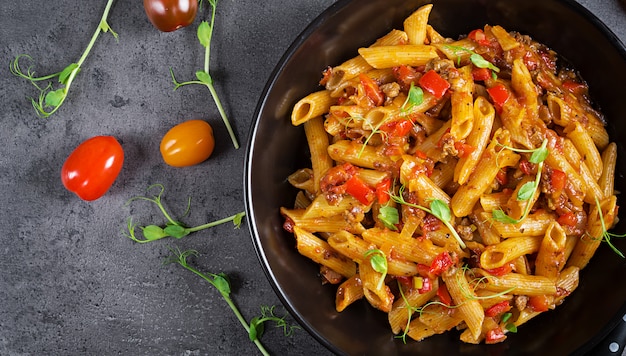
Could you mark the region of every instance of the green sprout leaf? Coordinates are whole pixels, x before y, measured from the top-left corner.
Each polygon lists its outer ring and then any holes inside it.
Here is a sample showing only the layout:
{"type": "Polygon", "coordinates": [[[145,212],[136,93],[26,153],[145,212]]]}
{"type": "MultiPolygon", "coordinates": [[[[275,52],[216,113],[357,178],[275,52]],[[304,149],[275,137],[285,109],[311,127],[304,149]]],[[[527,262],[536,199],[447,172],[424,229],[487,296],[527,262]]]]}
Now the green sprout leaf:
{"type": "Polygon", "coordinates": [[[209,2],[212,8],[210,22],[202,21],[198,27],[197,32],[197,36],[200,43],[205,49],[204,69],[195,73],[197,80],[178,82],[175,77],[173,70],[170,67],[170,72],[174,86],[174,90],[186,85],[195,84],[203,85],[207,87],[211,95],[229,134],[234,147],[237,149],[240,147],[237,139],[214,85],[214,83],[210,75],[209,67],[210,61],[211,42],[215,21],[217,2],[217,0],[211,0],[209,2]]]}
{"type": "Polygon", "coordinates": [[[407,111],[414,107],[422,104],[424,99],[424,94],[422,88],[411,83],[406,100],[401,107],[402,111],[407,111]]]}
{"type": "Polygon", "coordinates": [[[388,272],[388,264],[387,259],[383,251],[379,249],[372,249],[368,250],[364,253],[364,257],[369,258],[371,267],[377,272],[382,274],[377,286],[377,289],[381,289],[385,279],[388,272]]]}
{"type": "Polygon", "coordinates": [[[520,201],[527,201],[531,199],[534,195],[536,190],[536,186],[534,181],[530,181],[521,186],[519,190],[517,196],[517,200],[520,201]]]}
{"type": "Polygon", "coordinates": [[[379,208],[378,219],[383,222],[384,226],[391,230],[395,231],[398,229],[395,225],[399,223],[399,214],[398,210],[394,207],[388,206],[383,206],[379,208]]]}
{"type": "Polygon", "coordinates": [[[494,72],[498,73],[501,70],[490,62],[486,60],[480,55],[476,53],[472,52],[471,57],[470,55],[470,60],[476,67],[481,68],[485,68],[490,69],[494,72]]]}
{"type": "Polygon", "coordinates": [[[67,96],[73,81],[76,76],[80,71],[82,65],[89,54],[101,32],[110,32],[117,40],[117,34],[110,27],[106,21],[114,0],[108,0],[98,26],[90,41],[78,61],[67,66],[63,70],[59,72],[42,76],[36,76],[32,64],[24,69],[20,66],[20,59],[27,59],[32,62],[32,57],[26,54],[17,55],[10,64],[10,70],[13,75],[28,80],[39,92],[37,99],[30,97],[31,103],[38,116],[46,118],[53,114],[61,107],[67,96]],[[54,89],[51,80],[58,77],[58,82],[64,87],[54,89]],[[37,84],[41,81],[49,81],[45,88],[37,84]]]}
{"type": "Polygon", "coordinates": [[[220,294],[248,334],[249,338],[257,347],[262,355],[270,356],[268,352],[259,339],[262,335],[264,331],[264,324],[268,322],[274,322],[277,327],[283,328],[285,336],[291,336],[298,326],[289,325],[286,320],[286,316],[280,317],[274,314],[275,307],[261,306],[261,315],[253,317],[249,324],[244,318],[231,296],[231,290],[227,275],[223,273],[216,274],[210,273],[204,273],[189,265],[187,259],[191,256],[198,256],[198,252],[194,250],[181,251],[177,247],[176,249],[170,248],[171,255],[167,257],[164,263],[169,264],[175,263],[200,277],[217,289],[220,294]]]}
{"type": "Polygon", "coordinates": [[[401,185],[398,195],[392,194],[389,197],[397,203],[419,209],[431,214],[440,220],[450,231],[459,244],[462,249],[466,248],[466,245],[452,224],[450,219],[452,218],[449,206],[443,201],[439,199],[431,199],[429,208],[419,205],[407,202],[402,195],[405,187],[401,185]]]}
{"type": "MultiPolygon", "coordinates": [[[[137,237],[135,230],[137,226],[132,223],[132,218],[129,218],[127,226],[128,232],[124,234],[134,241],[140,243],[152,242],[158,240],[168,237],[179,239],[184,237],[192,233],[213,227],[227,222],[232,221],[236,229],[240,228],[245,212],[240,212],[229,217],[193,227],[188,227],[178,221],[173,219],[162,203],[162,195],[164,192],[164,187],[160,184],[155,184],[147,188],[148,192],[158,187],[159,193],[150,197],[142,196],[138,196],[131,199],[127,202],[127,205],[136,200],[141,200],[151,202],[157,206],[167,221],[164,229],[157,225],[149,225],[144,227],[140,227],[143,235],[143,239],[137,237]]],[[[189,197],[188,201],[187,210],[189,210],[191,200],[189,197]]]]}

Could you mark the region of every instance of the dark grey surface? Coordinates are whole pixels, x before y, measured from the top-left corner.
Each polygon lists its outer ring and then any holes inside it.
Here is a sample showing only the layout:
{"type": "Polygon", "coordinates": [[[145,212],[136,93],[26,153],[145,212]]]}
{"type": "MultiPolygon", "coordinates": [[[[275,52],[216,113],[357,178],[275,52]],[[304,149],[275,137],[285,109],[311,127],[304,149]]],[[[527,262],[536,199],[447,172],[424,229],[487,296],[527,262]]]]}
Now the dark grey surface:
{"type": "MultiPolygon", "coordinates": [[[[35,95],[33,86],[9,73],[8,62],[21,52],[34,56],[40,75],[58,71],[80,56],[99,20],[106,1],[61,0],[50,2],[28,0],[4,3],[0,9],[0,97],[5,108],[0,112],[2,151],[0,158],[0,203],[3,209],[0,219],[0,355],[37,355],[41,354],[206,355],[256,354],[257,350],[218,293],[201,279],[177,266],[161,266],[170,246],[197,249],[201,255],[193,261],[200,270],[231,275],[234,291],[233,297],[248,320],[257,314],[261,305],[280,304],[259,265],[246,225],[235,231],[230,223],[178,240],[139,245],[122,236],[128,215],[143,223],[164,223],[153,204],[138,202],[126,207],[126,200],[141,193],[153,182],[166,185],[165,202],[177,216],[184,212],[187,196],[192,196],[191,213],[183,219],[188,225],[197,225],[244,210],[242,179],[247,134],[260,93],[275,64],[302,29],[335,0],[259,1],[220,0],[212,50],[211,72],[243,148],[234,150],[206,88],[188,86],[173,92],[167,68],[172,67],[180,79],[190,78],[203,64],[203,52],[195,38],[195,26],[172,33],[159,33],[146,19],[141,1],[117,0],[108,22],[120,36],[118,43],[108,33],[101,36],[72,87],[67,101],[52,118],[38,119],[25,96],[35,95]],[[103,198],[91,203],[83,202],[63,188],[58,175],[65,158],[83,139],[102,134],[117,136],[126,153],[125,167],[113,187],[103,198]],[[212,123],[218,143],[211,159],[196,167],[176,169],[163,164],[157,147],[163,134],[175,124],[194,117],[212,123]]],[[[280,329],[269,328],[262,340],[271,353],[279,355],[320,355],[329,353],[302,329],[291,338],[282,337],[280,329]]],[[[622,40],[626,39],[626,14],[617,0],[579,1],[604,21],[622,40]]]]}

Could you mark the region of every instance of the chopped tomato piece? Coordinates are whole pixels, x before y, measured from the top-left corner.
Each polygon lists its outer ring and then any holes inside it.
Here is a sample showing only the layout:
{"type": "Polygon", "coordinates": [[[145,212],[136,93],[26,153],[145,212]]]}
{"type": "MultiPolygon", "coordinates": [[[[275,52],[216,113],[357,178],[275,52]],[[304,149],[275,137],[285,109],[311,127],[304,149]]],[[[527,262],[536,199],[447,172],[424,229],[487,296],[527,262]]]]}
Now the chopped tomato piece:
{"type": "Polygon", "coordinates": [[[402,84],[405,89],[409,88],[411,83],[416,83],[419,76],[418,71],[411,67],[405,65],[401,65],[392,69],[393,73],[398,82],[402,84]]]}
{"type": "Polygon", "coordinates": [[[389,190],[390,192],[391,186],[391,178],[387,178],[382,181],[378,183],[375,189],[377,201],[382,205],[387,203],[390,199],[389,190]]]}
{"type": "Polygon", "coordinates": [[[506,167],[503,167],[503,168],[499,170],[496,176],[496,178],[497,182],[501,185],[506,185],[508,182],[508,178],[507,174],[506,167]]]}
{"type": "Polygon", "coordinates": [[[545,295],[539,295],[537,296],[530,296],[528,301],[528,305],[536,312],[544,312],[548,310],[550,305],[550,301],[548,297],[545,295]]]}
{"type": "Polygon", "coordinates": [[[500,327],[497,327],[493,329],[488,331],[485,336],[485,343],[490,344],[497,343],[502,341],[507,338],[506,337],[505,333],[503,331],[500,327]]]}
{"type": "Polygon", "coordinates": [[[472,76],[474,81],[483,81],[487,80],[491,78],[491,70],[487,68],[483,68],[475,67],[472,70],[472,76]]]}
{"type": "Polygon", "coordinates": [[[432,262],[429,270],[429,274],[434,276],[438,276],[440,275],[454,264],[454,262],[448,252],[442,252],[435,257],[432,262]]]}
{"type": "Polygon", "coordinates": [[[419,84],[423,89],[427,91],[433,95],[438,99],[442,97],[450,87],[450,83],[444,79],[435,71],[431,69],[422,76],[419,80],[419,84]]]}
{"type": "Polygon", "coordinates": [[[455,149],[458,151],[458,157],[463,158],[465,158],[474,151],[475,148],[471,145],[461,142],[456,141],[454,144],[455,149]]]}
{"type": "Polygon", "coordinates": [[[327,84],[328,80],[329,80],[332,73],[332,67],[328,66],[322,73],[322,78],[319,83],[319,84],[323,86],[327,84]]]}
{"type": "Polygon", "coordinates": [[[522,172],[526,175],[529,175],[534,176],[535,174],[535,165],[527,160],[526,159],[522,159],[519,163],[519,167],[522,172]]]}
{"type": "Polygon", "coordinates": [[[510,310],[511,306],[508,301],[503,301],[501,302],[496,304],[490,307],[485,310],[485,316],[492,317],[499,315],[510,310]]]}
{"type": "Polygon", "coordinates": [[[586,89],[586,88],[585,84],[573,81],[574,80],[567,80],[562,83],[563,88],[564,88],[574,94],[580,95],[581,94],[585,93],[586,89]]]}
{"type": "Polygon", "coordinates": [[[359,76],[359,79],[362,86],[365,94],[371,101],[375,106],[381,106],[384,101],[384,94],[380,89],[377,83],[371,78],[365,74],[361,73],[359,76]]]}
{"type": "Polygon", "coordinates": [[[386,124],[381,127],[381,130],[392,136],[398,137],[402,137],[407,135],[413,127],[413,123],[408,120],[397,120],[399,121],[394,121],[386,124]]]}
{"type": "Polygon", "coordinates": [[[490,41],[489,40],[482,29],[478,29],[471,31],[468,35],[469,38],[474,41],[480,45],[484,46],[488,46],[490,45],[490,41]]]}
{"type": "Polygon", "coordinates": [[[346,193],[351,195],[358,200],[363,204],[367,205],[371,203],[374,199],[375,195],[375,191],[356,175],[353,175],[346,183],[346,193]]]}
{"type": "Polygon", "coordinates": [[[508,89],[501,83],[499,83],[488,89],[486,89],[495,105],[500,109],[508,99],[510,95],[508,89]]]}
{"type": "Polygon", "coordinates": [[[496,276],[502,276],[511,272],[512,268],[511,264],[505,264],[503,266],[491,269],[485,269],[485,271],[491,275],[496,276]]]}
{"type": "Polygon", "coordinates": [[[572,212],[566,212],[558,217],[557,222],[562,226],[571,226],[573,227],[577,225],[578,221],[578,219],[576,215],[572,212]]]}

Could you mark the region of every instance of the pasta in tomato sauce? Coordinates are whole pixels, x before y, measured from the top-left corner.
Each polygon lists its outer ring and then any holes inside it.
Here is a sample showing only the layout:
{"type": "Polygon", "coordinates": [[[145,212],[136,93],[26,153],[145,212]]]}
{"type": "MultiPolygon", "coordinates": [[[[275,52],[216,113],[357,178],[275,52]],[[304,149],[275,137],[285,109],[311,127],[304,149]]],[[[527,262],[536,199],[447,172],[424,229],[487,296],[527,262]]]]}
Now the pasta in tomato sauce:
{"type": "Polygon", "coordinates": [[[617,146],[609,140],[602,115],[591,105],[586,84],[573,69],[561,63],[555,51],[525,35],[487,24],[458,39],[445,38],[427,23],[433,5],[424,5],[406,19],[402,29],[394,29],[349,60],[322,72],[321,89],[296,102],[291,116],[292,124],[304,126],[311,156],[311,167],[298,170],[287,180],[299,190],[294,206],[281,208],[285,229],[294,234],[298,252],[319,264],[323,282],[337,286],[336,307],[339,312],[361,299],[387,314],[392,333],[418,340],[457,328],[461,340],[468,343],[499,343],[529,319],[556,307],[578,287],[579,271],[587,265],[609,229],[617,222],[617,201],[613,185],[617,146]]]}

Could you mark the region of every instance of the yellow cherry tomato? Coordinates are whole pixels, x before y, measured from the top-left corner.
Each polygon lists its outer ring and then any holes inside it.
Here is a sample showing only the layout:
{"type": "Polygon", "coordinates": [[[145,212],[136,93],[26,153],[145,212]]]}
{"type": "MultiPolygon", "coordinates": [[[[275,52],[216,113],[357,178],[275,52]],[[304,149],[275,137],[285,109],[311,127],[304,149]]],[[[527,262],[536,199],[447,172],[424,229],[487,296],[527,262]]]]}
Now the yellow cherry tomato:
{"type": "Polygon", "coordinates": [[[171,166],[178,167],[184,167],[198,164],[209,158],[213,151],[215,144],[212,127],[207,122],[200,120],[189,120],[173,127],[165,134],[160,143],[160,151],[165,163],[171,166]]]}

